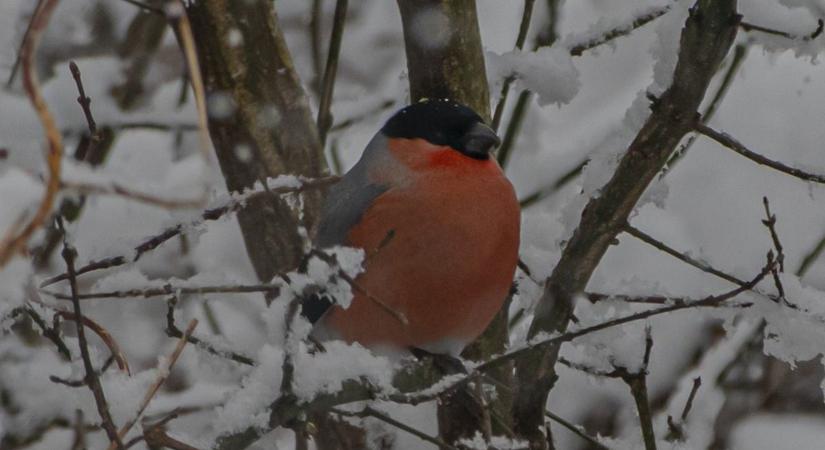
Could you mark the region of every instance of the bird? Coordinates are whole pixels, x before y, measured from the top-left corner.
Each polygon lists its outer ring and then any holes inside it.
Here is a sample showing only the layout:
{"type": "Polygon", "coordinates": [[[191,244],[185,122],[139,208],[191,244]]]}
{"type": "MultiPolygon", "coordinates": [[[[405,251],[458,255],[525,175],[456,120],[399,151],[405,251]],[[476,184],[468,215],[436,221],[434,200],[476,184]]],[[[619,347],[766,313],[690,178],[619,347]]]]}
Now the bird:
{"type": "Polygon", "coordinates": [[[315,242],[319,247],[346,246],[364,249],[363,271],[354,279],[353,299],[346,310],[332,299],[319,294],[307,298],[302,305],[302,315],[315,324],[316,335],[384,351],[413,350],[456,356],[482,333],[502,307],[510,290],[517,264],[520,235],[520,208],[512,185],[491,153],[501,140],[474,110],[451,99],[423,99],[396,112],[370,141],[357,163],[330,189],[322,210],[315,242]]]}

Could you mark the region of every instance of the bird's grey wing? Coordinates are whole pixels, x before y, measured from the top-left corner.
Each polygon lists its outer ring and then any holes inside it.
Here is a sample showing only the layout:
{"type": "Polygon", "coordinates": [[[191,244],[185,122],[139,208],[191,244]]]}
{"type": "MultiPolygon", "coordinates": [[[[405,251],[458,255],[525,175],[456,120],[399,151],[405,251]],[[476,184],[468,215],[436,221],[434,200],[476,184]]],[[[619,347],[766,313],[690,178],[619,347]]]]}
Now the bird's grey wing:
{"type": "Polygon", "coordinates": [[[373,183],[366,179],[366,175],[352,172],[362,172],[353,168],[340,182],[333,186],[328,195],[323,210],[316,240],[319,247],[327,247],[344,244],[349,232],[360,220],[364,213],[376,199],[388,189],[385,185],[373,183]]]}
{"type": "MultiPolygon", "coordinates": [[[[368,166],[373,157],[380,156],[375,154],[385,150],[386,139],[379,136],[373,139],[366,149],[362,158],[341,180],[330,188],[323,209],[316,240],[316,244],[321,248],[345,244],[349,231],[358,223],[365,212],[376,199],[389,188],[384,185],[371,181],[368,176],[368,166]]],[[[312,323],[316,323],[334,303],[333,299],[321,292],[307,297],[302,301],[302,309],[301,314],[312,323]]]]}

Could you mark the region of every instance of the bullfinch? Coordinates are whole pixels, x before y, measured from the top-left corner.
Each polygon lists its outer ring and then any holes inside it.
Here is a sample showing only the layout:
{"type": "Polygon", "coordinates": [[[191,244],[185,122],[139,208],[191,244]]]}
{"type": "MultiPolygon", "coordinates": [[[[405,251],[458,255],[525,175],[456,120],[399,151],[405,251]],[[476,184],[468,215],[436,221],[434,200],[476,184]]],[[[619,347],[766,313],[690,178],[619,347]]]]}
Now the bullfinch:
{"type": "Polygon", "coordinates": [[[357,163],[337,184],[331,187],[323,210],[316,241],[322,247],[341,245],[361,248],[365,251],[364,270],[355,280],[354,298],[347,310],[335,305],[334,300],[317,295],[303,302],[302,313],[324,337],[359,343],[371,349],[399,350],[414,349],[455,356],[482,333],[502,307],[511,285],[518,259],[520,212],[514,190],[491,152],[500,142],[498,137],[472,109],[447,99],[421,101],[402,109],[392,116],[370,142],[357,163]]]}

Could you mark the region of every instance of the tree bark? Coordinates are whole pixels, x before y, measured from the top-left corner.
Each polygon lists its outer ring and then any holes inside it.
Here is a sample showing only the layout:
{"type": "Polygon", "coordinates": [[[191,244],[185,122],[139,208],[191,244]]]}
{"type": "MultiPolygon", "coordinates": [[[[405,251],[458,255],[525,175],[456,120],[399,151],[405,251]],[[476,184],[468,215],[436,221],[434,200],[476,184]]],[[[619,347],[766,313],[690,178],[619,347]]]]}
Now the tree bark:
{"type": "Polygon", "coordinates": [[[450,98],[469,106],[489,122],[490,116],[489,93],[483,51],[477,17],[475,0],[398,0],[402,20],[409,78],[411,103],[424,98],[450,98]]]}
{"type": "MultiPolygon", "coordinates": [[[[424,98],[450,98],[471,107],[488,122],[490,121],[490,99],[482,43],[479,29],[475,0],[398,0],[402,20],[412,103],[424,98]]],[[[462,438],[469,437],[490,426],[477,396],[468,389],[462,389],[441,399],[438,416],[439,432],[445,442],[452,443],[462,438]]],[[[506,307],[494,320],[486,332],[473,344],[465,350],[463,357],[480,361],[505,350],[508,339],[506,307]]],[[[507,425],[511,393],[506,389],[498,389],[496,398],[490,402],[490,408],[504,412],[501,417],[507,425]]],[[[490,374],[506,387],[512,382],[512,366],[506,365],[490,374]]]]}
{"type": "MultiPolygon", "coordinates": [[[[187,12],[191,21],[210,107],[210,133],[228,189],[234,191],[252,187],[254,183],[276,175],[289,174],[317,177],[326,172],[326,164],[311,111],[279,26],[273,4],[270,0],[208,0],[188,3],[187,12]]],[[[296,266],[304,252],[304,239],[299,228],[304,225],[310,234],[317,222],[322,198],[322,192],[313,191],[303,194],[302,212],[294,210],[285,201],[275,198],[260,199],[238,213],[238,217],[248,253],[259,279],[269,281],[276,273],[296,266]]]]}
{"type": "MultiPolygon", "coordinates": [[[[591,198],[583,211],[579,225],[563,251],[561,259],[548,279],[529,332],[530,338],[545,332],[564,331],[569,323],[576,297],[582,293],[603,255],[625,225],[631,212],[646,188],[663,167],[683,136],[691,130],[697,118],[697,111],[710,81],[734,40],[739,19],[736,10],[736,0],[699,0],[691,10],[682,33],[678,60],[671,86],[652,105],[652,113],[624,155],[611,179],[600,191],[600,196],[591,198]]],[[[555,369],[559,346],[532,352],[517,362],[517,381],[513,410],[514,430],[518,436],[529,441],[531,449],[545,449],[552,445],[544,434],[544,408],[556,378],[555,369]]]]}

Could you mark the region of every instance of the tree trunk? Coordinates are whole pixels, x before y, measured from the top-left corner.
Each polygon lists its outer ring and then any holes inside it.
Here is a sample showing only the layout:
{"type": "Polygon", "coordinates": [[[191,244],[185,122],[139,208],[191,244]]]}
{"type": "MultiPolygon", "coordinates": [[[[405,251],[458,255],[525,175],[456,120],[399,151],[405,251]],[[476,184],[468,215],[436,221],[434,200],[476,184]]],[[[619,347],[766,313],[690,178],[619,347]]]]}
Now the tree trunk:
{"type": "MultiPolygon", "coordinates": [[[[469,106],[489,122],[490,118],[489,91],[477,15],[475,0],[398,0],[402,20],[412,103],[424,98],[450,98],[469,106]]],[[[454,442],[461,438],[474,436],[478,432],[490,428],[489,416],[482,411],[481,401],[474,391],[464,389],[441,398],[438,416],[440,436],[447,442],[454,442]]],[[[464,357],[479,361],[505,350],[508,336],[506,308],[498,315],[483,336],[465,350],[464,357]]],[[[490,407],[503,413],[505,424],[508,416],[510,394],[507,389],[500,389],[490,407]]],[[[490,374],[507,387],[512,380],[512,367],[506,366],[490,374]]]]}
{"type": "MultiPolygon", "coordinates": [[[[579,225],[563,251],[561,258],[548,280],[529,332],[529,338],[543,332],[563,332],[567,327],[573,310],[575,297],[582,293],[603,255],[625,225],[631,212],[646,188],[663,167],[683,136],[692,130],[698,115],[697,111],[712,77],[731,46],[737,30],[739,17],[736,13],[736,0],[699,0],[692,10],[682,33],[678,60],[671,87],[651,104],[652,113],[624,155],[610,181],[600,190],[601,195],[591,198],[583,211],[579,225]]],[[[554,368],[558,354],[558,345],[547,349],[534,351],[517,361],[517,389],[513,405],[514,430],[518,436],[529,441],[531,449],[546,449],[550,444],[544,433],[544,411],[549,391],[553,387],[556,376],[554,368]]]]}
{"type": "MultiPolygon", "coordinates": [[[[227,186],[232,191],[250,188],[254,183],[276,175],[289,174],[318,177],[327,170],[316,127],[305,95],[277,21],[272,0],[208,0],[188,3],[187,12],[191,21],[208,98],[210,133],[227,186]]],[[[300,227],[304,225],[310,234],[317,222],[322,198],[322,192],[312,191],[303,194],[303,216],[279,198],[268,198],[255,201],[239,212],[238,217],[248,253],[259,279],[269,281],[274,275],[297,265],[304,252],[300,227]]]]}

